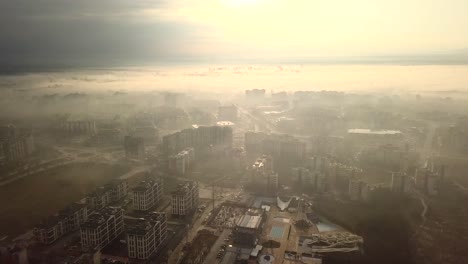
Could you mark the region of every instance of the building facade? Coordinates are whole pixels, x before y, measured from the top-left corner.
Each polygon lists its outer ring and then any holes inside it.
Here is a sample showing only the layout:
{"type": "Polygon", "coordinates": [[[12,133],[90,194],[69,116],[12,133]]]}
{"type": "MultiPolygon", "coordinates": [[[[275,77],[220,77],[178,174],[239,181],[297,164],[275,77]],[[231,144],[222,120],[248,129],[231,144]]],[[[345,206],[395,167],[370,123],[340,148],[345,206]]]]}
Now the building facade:
{"type": "Polygon", "coordinates": [[[49,217],[38,225],[34,227],[33,232],[36,241],[43,244],[51,244],[60,238],[64,235],[70,232],[78,230],[81,224],[82,224],[86,221],[88,217],[87,208],[87,204],[74,203],[59,211],[58,215],[51,216],[49,217]]]}
{"type": "Polygon", "coordinates": [[[407,193],[411,191],[411,180],[406,173],[400,172],[393,172],[392,175],[391,190],[395,192],[403,193],[407,193]]]}
{"type": "Polygon", "coordinates": [[[143,181],[136,187],[132,189],[133,193],[133,207],[135,210],[144,211],[150,210],[152,208],[161,200],[163,193],[163,181],[159,179],[148,179],[143,181]]]}
{"type": "Polygon", "coordinates": [[[165,213],[152,212],[142,219],[138,219],[128,224],[127,229],[127,238],[128,256],[131,258],[143,260],[147,259],[160,250],[165,242],[167,237],[167,226],[165,213]]]}
{"type": "Polygon", "coordinates": [[[145,148],[144,139],[140,137],[126,136],[125,135],[124,142],[124,146],[126,157],[126,158],[131,159],[143,159],[145,154],[145,148]]]}
{"type": "Polygon", "coordinates": [[[98,250],[104,247],[117,237],[124,232],[123,210],[119,207],[106,207],[90,215],[87,221],[82,225],[80,229],[81,241],[82,248],[84,251],[93,250],[98,250]]]}
{"type": "Polygon", "coordinates": [[[188,170],[195,160],[195,152],[193,148],[187,148],[180,152],[176,155],[170,157],[169,160],[169,170],[177,174],[178,175],[183,176],[186,174],[188,170]]]}
{"type": "Polygon", "coordinates": [[[175,155],[184,149],[192,147],[197,153],[201,153],[210,148],[222,146],[228,147],[232,146],[233,136],[233,131],[231,127],[223,126],[199,126],[192,128],[183,130],[163,137],[163,141],[162,145],[164,154],[168,157],[175,155]]]}
{"type": "Polygon", "coordinates": [[[179,216],[185,216],[193,212],[198,207],[199,199],[199,188],[197,182],[187,182],[180,185],[178,189],[172,193],[172,215],[179,216]]]}

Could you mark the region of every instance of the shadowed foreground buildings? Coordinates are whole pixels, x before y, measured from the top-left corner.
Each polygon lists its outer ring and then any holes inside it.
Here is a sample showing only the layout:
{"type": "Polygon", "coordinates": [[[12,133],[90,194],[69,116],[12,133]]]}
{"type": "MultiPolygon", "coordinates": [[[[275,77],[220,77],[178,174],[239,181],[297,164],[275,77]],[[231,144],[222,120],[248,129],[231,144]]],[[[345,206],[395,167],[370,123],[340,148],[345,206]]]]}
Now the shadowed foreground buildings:
{"type": "Polygon", "coordinates": [[[162,247],[163,243],[166,241],[167,233],[166,213],[151,212],[146,215],[146,217],[130,221],[127,225],[127,234],[128,256],[131,258],[140,259],[144,260],[149,258],[162,247]]]}
{"type": "Polygon", "coordinates": [[[92,250],[100,250],[124,232],[123,210],[119,207],[108,207],[96,212],[89,216],[88,220],[81,226],[81,246],[84,251],[92,250]]]}
{"type": "Polygon", "coordinates": [[[163,192],[163,181],[159,179],[147,179],[147,180],[140,182],[138,186],[137,186],[132,189],[133,193],[133,209],[141,211],[147,211],[154,207],[162,198],[163,192]]]}
{"type": "Polygon", "coordinates": [[[88,205],[90,210],[95,210],[103,208],[113,202],[118,201],[122,199],[127,195],[128,191],[128,184],[126,180],[115,180],[108,184],[107,184],[98,188],[93,192],[86,197],[86,201],[88,205]]]}
{"type": "Polygon", "coordinates": [[[38,225],[33,229],[33,233],[36,240],[37,241],[43,244],[51,244],[64,235],[71,232],[79,229],[80,225],[87,221],[88,217],[88,209],[86,204],[74,203],[60,211],[57,215],[48,218],[38,225]]]}

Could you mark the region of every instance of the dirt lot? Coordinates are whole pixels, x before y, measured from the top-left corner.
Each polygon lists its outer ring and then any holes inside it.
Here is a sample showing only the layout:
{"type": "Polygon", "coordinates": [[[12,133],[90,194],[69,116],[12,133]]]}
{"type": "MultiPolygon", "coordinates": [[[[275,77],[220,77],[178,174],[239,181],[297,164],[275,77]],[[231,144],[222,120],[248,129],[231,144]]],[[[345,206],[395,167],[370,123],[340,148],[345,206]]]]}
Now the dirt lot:
{"type": "Polygon", "coordinates": [[[91,164],[69,165],[31,176],[5,186],[0,187],[0,238],[4,235],[16,236],[28,230],[48,215],[53,214],[70,203],[82,199],[86,193],[120,175],[128,171],[126,168],[116,166],[91,164]]]}

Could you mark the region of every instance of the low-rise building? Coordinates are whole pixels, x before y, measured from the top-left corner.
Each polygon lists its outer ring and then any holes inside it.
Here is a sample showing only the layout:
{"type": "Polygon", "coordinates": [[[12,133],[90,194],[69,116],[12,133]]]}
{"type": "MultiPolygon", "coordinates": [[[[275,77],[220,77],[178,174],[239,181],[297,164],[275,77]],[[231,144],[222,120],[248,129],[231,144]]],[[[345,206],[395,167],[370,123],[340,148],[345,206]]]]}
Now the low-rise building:
{"type": "Polygon", "coordinates": [[[239,245],[250,247],[254,247],[256,240],[262,231],[265,218],[261,212],[257,210],[249,209],[238,221],[233,231],[234,235],[234,244],[239,245]]]}
{"type": "Polygon", "coordinates": [[[78,230],[81,224],[82,224],[86,221],[88,217],[87,210],[87,205],[79,203],[74,203],[59,211],[59,213],[55,215],[49,217],[43,221],[38,225],[34,227],[33,232],[36,241],[43,244],[51,244],[60,238],[64,235],[70,232],[78,230]]]}
{"type": "Polygon", "coordinates": [[[133,193],[133,206],[135,210],[146,211],[152,208],[161,200],[163,193],[163,181],[160,179],[151,179],[149,178],[144,181],[140,182],[139,185],[132,189],[133,193]]]}
{"type": "Polygon", "coordinates": [[[172,193],[172,215],[179,216],[185,216],[193,212],[198,207],[199,197],[199,188],[197,182],[190,181],[180,185],[176,191],[172,193]]]}
{"type": "Polygon", "coordinates": [[[65,234],[65,228],[63,218],[55,215],[49,217],[38,225],[33,229],[33,233],[36,241],[43,244],[51,244],[57,240],[65,234]]]}
{"type": "Polygon", "coordinates": [[[115,180],[110,183],[103,186],[98,187],[95,191],[91,193],[86,197],[86,201],[90,210],[97,210],[103,208],[113,202],[118,201],[122,199],[127,195],[128,191],[128,184],[126,180],[115,180]]]}
{"type": "Polygon", "coordinates": [[[161,249],[167,237],[167,226],[165,213],[152,212],[143,218],[131,221],[127,226],[127,236],[128,256],[131,258],[145,260],[149,258],[161,249]]]}
{"type": "Polygon", "coordinates": [[[87,221],[82,225],[80,230],[82,250],[86,251],[91,250],[97,250],[101,249],[124,232],[123,210],[119,207],[106,207],[90,215],[87,221]]]}
{"type": "Polygon", "coordinates": [[[88,216],[88,209],[86,204],[80,203],[72,203],[72,204],[61,210],[60,210],[58,214],[62,219],[63,226],[65,233],[71,232],[79,229],[80,225],[84,223],[87,220],[88,216]]]}

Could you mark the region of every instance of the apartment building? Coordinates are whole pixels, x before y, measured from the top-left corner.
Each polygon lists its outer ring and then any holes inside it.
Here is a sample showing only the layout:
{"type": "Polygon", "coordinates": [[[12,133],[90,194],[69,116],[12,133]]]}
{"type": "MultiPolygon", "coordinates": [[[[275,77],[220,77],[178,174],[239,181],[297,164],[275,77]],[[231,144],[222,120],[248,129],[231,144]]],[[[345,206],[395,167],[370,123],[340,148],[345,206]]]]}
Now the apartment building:
{"type": "Polygon", "coordinates": [[[366,183],[360,180],[350,180],[349,185],[349,191],[348,193],[351,200],[356,201],[367,201],[369,197],[370,189],[369,185],[366,183]]]}
{"type": "Polygon", "coordinates": [[[155,212],[150,212],[146,217],[129,221],[127,225],[127,238],[128,256],[135,259],[146,260],[161,249],[167,238],[167,226],[165,213],[155,212]]]}
{"type": "Polygon", "coordinates": [[[199,188],[197,182],[186,182],[183,184],[179,185],[179,189],[172,193],[172,214],[178,216],[185,216],[191,213],[198,207],[199,195],[199,188]]]}
{"type": "Polygon", "coordinates": [[[34,138],[32,132],[33,131],[21,131],[13,125],[8,125],[0,127],[0,161],[2,160],[7,163],[10,162],[15,162],[26,158],[34,152],[35,148],[34,138]]]}
{"type": "Polygon", "coordinates": [[[59,211],[58,215],[62,218],[63,226],[65,233],[67,233],[73,231],[78,230],[81,224],[82,224],[87,220],[88,216],[88,209],[86,204],[78,203],[72,203],[72,204],[63,209],[59,211]]]}
{"type": "Polygon", "coordinates": [[[180,152],[176,155],[170,157],[169,160],[169,170],[181,176],[185,175],[189,168],[193,163],[195,159],[195,155],[194,150],[193,148],[187,148],[180,152]]]}
{"type": "Polygon", "coordinates": [[[400,172],[393,172],[392,175],[391,190],[395,192],[406,193],[410,192],[411,190],[411,179],[406,173],[400,172]]]}
{"type": "Polygon", "coordinates": [[[177,132],[163,137],[163,142],[162,147],[166,156],[174,155],[185,149],[190,147],[194,148],[198,155],[199,151],[215,147],[223,146],[228,147],[232,146],[233,136],[233,131],[231,127],[227,126],[195,126],[195,127],[177,132]]]}
{"type": "Polygon", "coordinates": [[[33,234],[37,242],[44,244],[51,244],[57,240],[65,234],[65,229],[62,217],[56,216],[51,216],[43,221],[33,229],[33,234]]]}
{"type": "Polygon", "coordinates": [[[125,180],[115,180],[110,183],[100,187],[86,197],[86,201],[88,205],[90,210],[97,210],[103,208],[113,202],[118,201],[122,199],[127,195],[128,191],[128,182],[125,180]]]}
{"type": "Polygon", "coordinates": [[[106,207],[90,215],[88,219],[81,227],[80,231],[82,248],[84,251],[91,250],[98,250],[104,247],[117,237],[124,232],[123,210],[119,207],[106,207]]]}
{"type": "Polygon", "coordinates": [[[163,181],[160,179],[151,179],[149,178],[144,181],[140,182],[138,186],[137,186],[132,189],[133,195],[133,206],[135,210],[145,211],[149,210],[155,206],[161,199],[163,194],[163,181]]]}
{"type": "Polygon", "coordinates": [[[33,234],[35,238],[39,243],[46,244],[51,244],[64,235],[68,233],[79,229],[80,225],[84,223],[88,219],[87,208],[87,204],[74,203],[61,210],[60,210],[58,214],[49,217],[38,225],[33,229],[33,234]]]}
{"type": "Polygon", "coordinates": [[[250,154],[265,154],[270,155],[277,160],[289,160],[298,163],[301,161],[305,160],[306,152],[306,142],[301,141],[294,137],[289,135],[277,134],[268,134],[260,132],[247,132],[245,135],[245,147],[246,151],[250,154]]]}
{"type": "Polygon", "coordinates": [[[145,146],[143,137],[125,136],[124,141],[124,146],[126,157],[126,158],[131,159],[143,159],[145,155],[145,146]]]}

